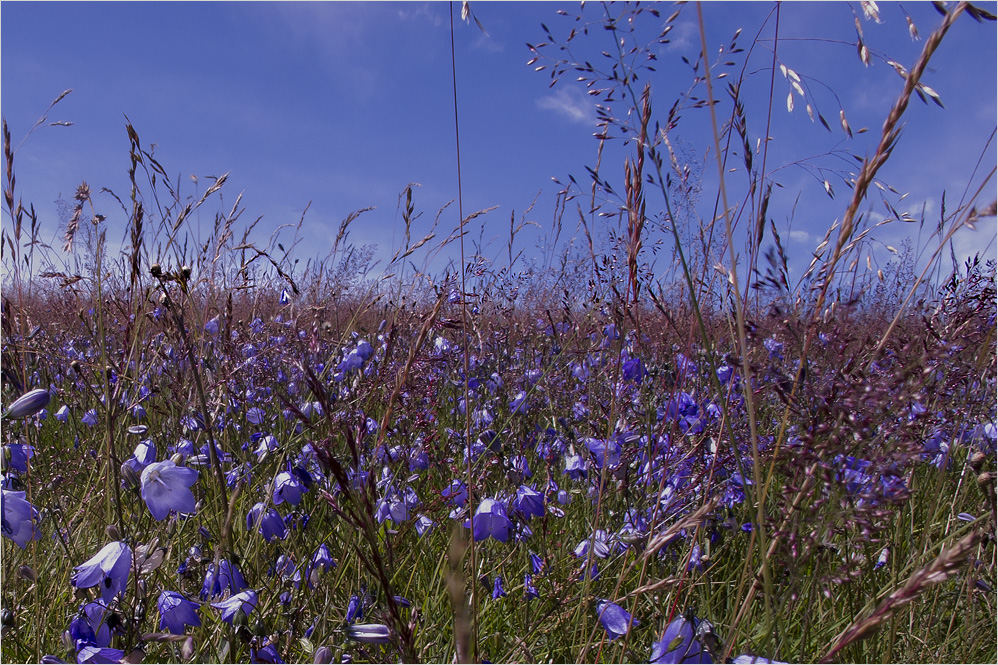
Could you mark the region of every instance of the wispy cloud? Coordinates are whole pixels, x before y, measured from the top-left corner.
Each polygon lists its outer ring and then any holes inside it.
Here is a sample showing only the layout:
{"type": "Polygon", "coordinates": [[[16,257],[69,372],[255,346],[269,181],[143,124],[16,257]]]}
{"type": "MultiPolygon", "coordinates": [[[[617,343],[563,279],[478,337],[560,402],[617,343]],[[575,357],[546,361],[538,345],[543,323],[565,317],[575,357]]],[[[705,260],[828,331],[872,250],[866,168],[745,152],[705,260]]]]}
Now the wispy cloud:
{"type": "Polygon", "coordinates": [[[592,122],[594,115],[594,104],[586,94],[577,88],[562,86],[557,88],[550,94],[543,96],[536,101],[539,109],[555,111],[571,121],[586,124],[592,122]]]}
{"type": "Polygon", "coordinates": [[[500,42],[493,37],[484,33],[480,33],[476,40],[473,43],[473,48],[490,53],[500,53],[504,51],[504,44],[500,42]]]}
{"type": "Polygon", "coordinates": [[[446,13],[442,11],[437,3],[414,3],[405,9],[399,9],[397,13],[398,18],[404,21],[427,21],[434,27],[443,27],[446,22],[446,13]]]}
{"type": "Polygon", "coordinates": [[[791,230],[788,235],[791,240],[803,243],[807,243],[811,241],[811,235],[805,231],[801,230],[791,230]]]}
{"type": "Polygon", "coordinates": [[[664,51],[686,51],[692,48],[699,49],[698,25],[692,20],[679,20],[674,23],[673,30],[668,34],[669,43],[665,45],[664,51]]]}

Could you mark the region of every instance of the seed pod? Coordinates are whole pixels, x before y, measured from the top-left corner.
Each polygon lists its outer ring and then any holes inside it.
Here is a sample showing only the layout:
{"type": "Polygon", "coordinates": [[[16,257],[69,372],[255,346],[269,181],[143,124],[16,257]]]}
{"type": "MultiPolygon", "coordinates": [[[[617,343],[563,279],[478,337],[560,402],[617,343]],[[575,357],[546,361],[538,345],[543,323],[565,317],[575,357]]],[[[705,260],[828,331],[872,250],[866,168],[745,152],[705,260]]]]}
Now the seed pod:
{"type": "Polygon", "coordinates": [[[139,487],[140,483],[140,478],[133,468],[127,464],[122,464],[120,469],[124,484],[127,489],[135,489],[139,487]]]}
{"type": "Polygon", "coordinates": [[[150,274],[154,277],[159,278],[162,274],[162,269],[159,263],[154,263],[149,267],[150,274]]]}
{"type": "Polygon", "coordinates": [[[970,466],[974,471],[979,473],[984,463],[987,459],[987,455],[981,451],[977,451],[971,456],[970,461],[970,466]]]}

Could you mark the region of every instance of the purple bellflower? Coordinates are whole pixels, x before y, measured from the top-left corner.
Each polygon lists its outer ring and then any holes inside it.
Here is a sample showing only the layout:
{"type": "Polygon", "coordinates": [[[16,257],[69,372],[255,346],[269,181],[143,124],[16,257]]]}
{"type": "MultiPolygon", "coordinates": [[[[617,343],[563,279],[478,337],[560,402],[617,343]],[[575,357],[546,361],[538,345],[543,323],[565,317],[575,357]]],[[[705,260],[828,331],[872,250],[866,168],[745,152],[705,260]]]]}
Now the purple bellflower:
{"type": "Polygon", "coordinates": [[[303,494],[307,491],[305,487],[297,477],[297,476],[289,471],[282,471],[275,478],[273,494],[273,501],[274,505],[278,505],[286,501],[291,505],[296,506],[300,504],[303,494]]]}
{"type": "Polygon", "coordinates": [[[100,647],[79,643],[77,646],[77,663],[94,664],[116,664],[121,662],[125,655],[123,650],[106,647],[100,647]]]}
{"type": "Polygon", "coordinates": [[[605,600],[599,600],[597,604],[597,613],[600,621],[607,633],[608,637],[611,641],[615,640],[627,634],[631,625],[637,625],[640,623],[636,620],[632,620],[632,615],[615,603],[605,600]]]}
{"type": "Polygon", "coordinates": [[[521,485],[517,490],[514,504],[517,510],[527,518],[534,517],[542,517],[544,514],[544,496],[531,487],[521,485]]]}
{"type": "Polygon", "coordinates": [[[212,598],[220,596],[227,590],[234,594],[238,593],[247,587],[245,580],[238,569],[223,558],[219,563],[220,574],[215,575],[215,563],[209,564],[202,588],[198,596],[203,600],[207,599],[210,593],[212,598]]]}
{"type": "Polygon", "coordinates": [[[80,566],[76,567],[70,582],[77,588],[88,588],[99,585],[102,597],[105,603],[109,603],[119,593],[124,591],[129,577],[132,560],[132,551],[124,542],[112,542],[107,545],[93,557],[80,566]]]}
{"type": "Polygon", "coordinates": [[[265,503],[259,502],[252,507],[248,513],[246,519],[247,529],[258,531],[268,543],[275,539],[283,540],[287,537],[288,531],[284,521],[276,510],[272,508],[266,510],[265,503]]]}
{"type": "MultiPolygon", "coordinates": [[[[505,504],[492,499],[483,499],[476,510],[474,517],[474,540],[481,542],[491,537],[501,542],[507,542],[513,530],[513,524],[507,517],[505,504]]],[[[466,528],[471,526],[470,520],[465,523],[466,528]]]]}
{"type": "Polygon", "coordinates": [[[496,599],[507,596],[507,593],[504,588],[503,581],[501,576],[497,576],[494,581],[492,596],[493,599],[496,599]]]}
{"type": "Polygon", "coordinates": [[[713,659],[697,638],[701,620],[691,616],[681,616],[675,618],[666,628],[661,640],[653,643],[650,662],[674,664],[683,663],[713,663],[713,659]]]}
{"type": "Polygon", "coordinates": [[[20,472],[27,473],[27,460],[34,457],[35,448],[26,444],[15,443],[4,447],[9,451],[10,459],[10,466],[20,472]]]}
{"type": "Polygon", "coordinates": [[[225,600],[211,604],[212,607],[221,611],[221,619],[231,625],[240,612],[246,616],[250,615],[256,607],[258,600],[256,592],[251,589],[247,589],[231,596],[225,600]]]}
{"type": "Polygon", "coordinates": [[[12,540],[24,550],[28,541],[41,539],[41,535],[36,524],[39,518],[39,512],[31,503],[25,500],[26,492],[3,489],[0,493],[2,493],[2,508],[0,512],[2,516],[2,535],[12,540]]]}
{"type": "Polygon", "coordinates": [[[92,602],[81,606],[80,611],[70,623],[69,634],[75,644],[86,644],[101,647],[110,646],[111,636],[110,628],[105,621],[107,607],[99,602],[92,602]]]}
{"type": "Polygon", "coordinates": [[[198,477],[198,471],[184,467],[178,467],[171,459],[150,464],[141,473],[141,495],[154,518],[159,521],[167,517],[171,510],[181,513],[193,513],[196,509],[196,501],[189,488],[195,483],[198,477]]]}
{"type": "Polygon", "coordinates": [[[171,633],[179,635],[184,633],[185,626],[198,627],[202,624],[198,614],[199,604],[188,600],[179,593],[165,590],[160,594],[157,605],[160,616],[159,629],[165,629],[171,633]]]}

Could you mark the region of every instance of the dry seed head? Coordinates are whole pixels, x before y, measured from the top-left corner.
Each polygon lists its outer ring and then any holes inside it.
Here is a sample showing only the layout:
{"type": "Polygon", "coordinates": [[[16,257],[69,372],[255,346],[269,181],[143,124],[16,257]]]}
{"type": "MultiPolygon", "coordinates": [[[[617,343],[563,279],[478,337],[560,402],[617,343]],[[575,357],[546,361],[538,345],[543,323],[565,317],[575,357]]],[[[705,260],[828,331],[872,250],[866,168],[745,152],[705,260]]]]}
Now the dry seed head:
{"type": "Polygon", "coordinates": [[[155,263],[150,266],[149,270],[151,275],[158,278],[162,275],[162,268],[159,263],[155,263]]]}
{"type": "Polygon", "coordinates": [[[987,455],[981,451],[977,451],[971,456],[970,463],[971,468],[976,472],[980,472],[983,465],[987,458],[987,455]]]}

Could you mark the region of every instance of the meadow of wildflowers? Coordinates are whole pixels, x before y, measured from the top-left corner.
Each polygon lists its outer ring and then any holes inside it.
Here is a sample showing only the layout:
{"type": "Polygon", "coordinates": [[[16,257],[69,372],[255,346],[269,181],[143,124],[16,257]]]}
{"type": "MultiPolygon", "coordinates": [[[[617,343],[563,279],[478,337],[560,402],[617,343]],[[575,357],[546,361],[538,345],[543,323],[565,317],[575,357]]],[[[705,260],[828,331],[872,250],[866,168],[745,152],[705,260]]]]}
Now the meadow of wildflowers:
{"type": "MultiPolygon", "coordinates": [[[[628,173],[620,242],[578,260],[583,269],[514,270],[465,257],[465,273],[411,274],[415,252],[441,250],[424,242],[398,249],[395,277],[363,281],[343,228],[327,263],[300,268],[235,232],[240,204],[217,213],[209,237],[187,244],[184,224],[194,210],[211,206],[224,178],[198,198],[186,197],[154,175],[166,172],[129,124],[132,192],[118,202],[129,219],[125,253],[109,257],[98,197],[81,184],[66,241],[67,268],[35,267],[38,221],[19,201],[6,122],[3,315],[2,654],[3,662],[658,662],[995,662],[996,262],[955,262],[949,280],[890,280],[840,268],[860,246],[846,218],[804,286],[781,288],[778,255],[748,294],[730,274],[703,291],[720,257],[684,256],[673,275],[679,295],[672,297],[640,265],[644,200],[658,184],[669,208],[666,144],[644,134],[652,114],[647,88],[634,94],[634,134],[644,138],[628,173]]],[[[951,213],[954,226],[994,217],[968,204],[951,213]]],[[[875,174],[863,166],[853,197],[862,197],[875,174]]],[[[944,24],[976,9],[961,5],[939,18],[944,24]]],[[[407,231],[413,214],[411,187],[401,212],[407,231]]],[[[593,181],[609,188],[608,171],[593,181]]]]}

